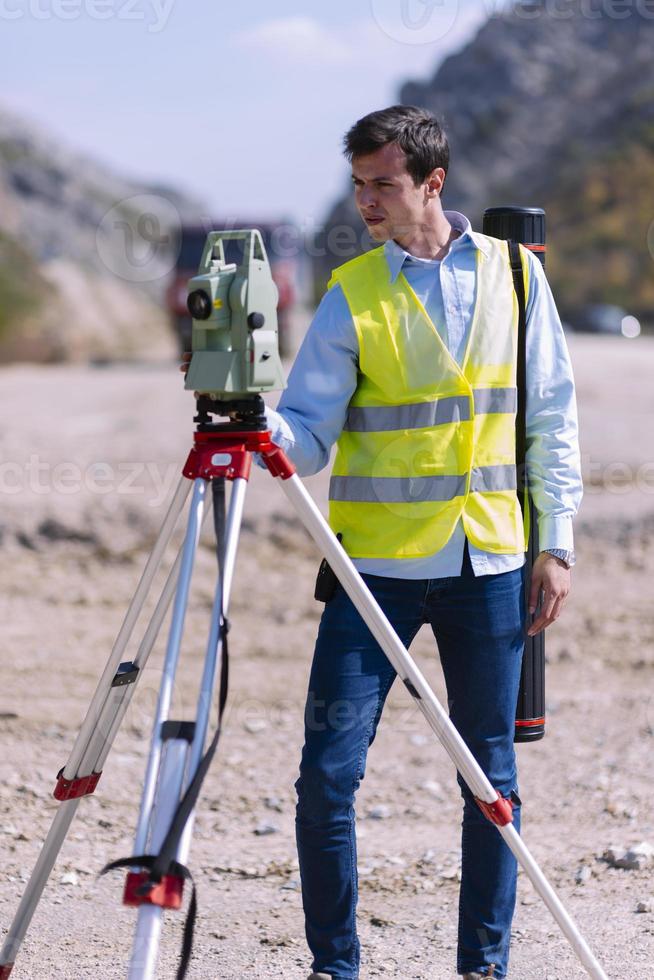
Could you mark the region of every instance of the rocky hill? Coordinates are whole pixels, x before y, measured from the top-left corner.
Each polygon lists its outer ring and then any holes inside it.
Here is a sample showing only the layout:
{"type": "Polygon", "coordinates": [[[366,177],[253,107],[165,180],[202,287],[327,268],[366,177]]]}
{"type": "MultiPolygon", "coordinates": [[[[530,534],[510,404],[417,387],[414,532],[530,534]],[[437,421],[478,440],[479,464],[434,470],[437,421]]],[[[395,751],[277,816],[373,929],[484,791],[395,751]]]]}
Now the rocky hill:
{"type": "Polygon", "coordinates": [[[201,217],[200,205],[170,188],[139,185],[84,156],[71,151],[47,133],[0,108],[0,360],[23,358],[46,361],[160,354],[174,349],[170,328],[160,302],[167,272],[171,269],[171,230],[181,220],[201,217]]]}
{"type": "MultiPolygon", "coordinates": [[[[463,50],[447,58],[428,81],[408,81],[399,92],[401,103],[426,106],[443,120],[451,142],[452,160],[443,199],[445,206],[465,212],[479,228],[484,207],[508,203],[545,207],[548,216],[549,274],[564,312],[586,302],[615,302],[640,315],[654,319],[653,235],[654,191],[654,18],[643,16],[638,6],[574,0],[533,0],[517,5],[512,11],[492,16],[463,50]]],[[[348,194],[330,212],[327,225],[352,225],[360,235],[362,226],[348,194]]],[[[326,277],[329,258],[320,272],[326,277]]]]}

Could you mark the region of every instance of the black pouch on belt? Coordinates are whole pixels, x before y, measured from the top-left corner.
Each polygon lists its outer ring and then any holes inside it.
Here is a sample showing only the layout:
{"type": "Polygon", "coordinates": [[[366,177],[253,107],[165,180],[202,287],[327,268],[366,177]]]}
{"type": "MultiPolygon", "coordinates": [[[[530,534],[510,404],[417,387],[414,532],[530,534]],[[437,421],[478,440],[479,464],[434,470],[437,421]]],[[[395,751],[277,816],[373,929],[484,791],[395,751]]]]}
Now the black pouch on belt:
{"type": "MultiPolygon", "coordinates": [[[[318,601],[326,603],[332,599],[335,593],[338,583],[338,579],[328,562],[326,558],[322,559],[317,575],[314,593],[314,598],[318,601]]],[[[339,544],[342,540],[342,533],[336,534],[339,544]]]]}

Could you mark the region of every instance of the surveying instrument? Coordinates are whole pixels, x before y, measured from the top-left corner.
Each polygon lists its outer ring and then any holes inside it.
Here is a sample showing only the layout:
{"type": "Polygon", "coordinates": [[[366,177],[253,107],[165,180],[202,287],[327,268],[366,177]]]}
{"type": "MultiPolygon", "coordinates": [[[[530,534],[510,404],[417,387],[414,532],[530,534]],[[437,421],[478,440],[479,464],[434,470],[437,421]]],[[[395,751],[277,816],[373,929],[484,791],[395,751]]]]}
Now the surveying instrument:
{"type": "MultiPolygon", "coordinates": [[[[137,923],[127,973],[129,980],[153,980],[165,910],[181,908],[185,880],[192,880],[187,866],[195,810],[201,785],[216,750],[227,696],[228,670],[227,634],[229,602],[252,454],[257,453],[275,478],[471,791],[486,818],[495,825],[549,909],[590,977],[601,980],[608,978],[512,824],[512,803],[494,790],[303,485],[285,454],[271,441],[260,393],[285,387],[277,347],[276,292],[260,233],[254,230],[209,233],[197,276],[190,281],[188,303],[193,319],[193,349],[185,387],[198,393],[193,443],[176,490],[66,765],[58,773],[54,795],[60,804],[0,954],[0,980],[8,978],[38,902],[82,798],[94,792],[113,742],[171,603],[173,607],[132,858],[112,862],[106,869],[128,867],[123,902],[137,908],[137,923]],[[194,721],[179,721],[170,715],[192,574],[201,528],[213,505],[218,574],[194,721]],[[122,658],[191,488],[185,537],[132,661],[122,658]],[[218,689],[218,724],[207,748],[210,710],[218,689]]],[[[196,903],[193,885],[177,979],[185,977],[190,959],[196,903]]]]}

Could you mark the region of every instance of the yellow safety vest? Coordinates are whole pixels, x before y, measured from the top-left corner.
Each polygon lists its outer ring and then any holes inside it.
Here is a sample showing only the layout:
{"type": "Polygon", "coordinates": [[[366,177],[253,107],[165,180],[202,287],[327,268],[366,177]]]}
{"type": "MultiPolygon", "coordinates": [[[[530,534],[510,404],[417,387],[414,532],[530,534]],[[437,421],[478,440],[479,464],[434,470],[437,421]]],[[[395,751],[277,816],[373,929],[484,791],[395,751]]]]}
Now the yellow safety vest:
{"type": "MultiPolygon", "coordinates": [[[[402,272],[392,283],[382,247],[360,256],[336,269],[329,284],[341,286],[351,312],[359,343],[359,379],[338,444],[330,485],[330,526],[343,535],[343,546],[352,557],[400,559],[426,557],[439,551],[447,542],[461,518],[467,538],[478,548],[497,554],[519,553],[528,547],[528,525],[523,519],[516,489],[515,443],[517,330],[518,310],[506,242],[485,236],[489,254],[477,249],[476,302],[463,363],[459,368],[402,272]]],[[[523,260],[526,295],[528,291],[527,260],[523,260]]]]}

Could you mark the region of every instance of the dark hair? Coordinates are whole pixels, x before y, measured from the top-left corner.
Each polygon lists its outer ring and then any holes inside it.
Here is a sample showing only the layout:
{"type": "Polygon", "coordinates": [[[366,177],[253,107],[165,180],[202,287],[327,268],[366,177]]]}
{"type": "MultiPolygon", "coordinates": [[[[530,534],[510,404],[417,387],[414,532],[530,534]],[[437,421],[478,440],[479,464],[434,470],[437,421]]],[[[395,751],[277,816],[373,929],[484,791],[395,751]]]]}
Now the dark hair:
{"type": "Polygon", "coordinates": [[[427,110],[414,106],[396,105],[385,109],[372,112],[357,121],[344,136],[344,155],[351,162],[354,157],[370,154],[390,143],[397,143],[407,156],[406,169],[418,187],[435,168],[443,168],[447,174],[449,162],[449,146],[447,138],[438,120],[427,110]]]}

